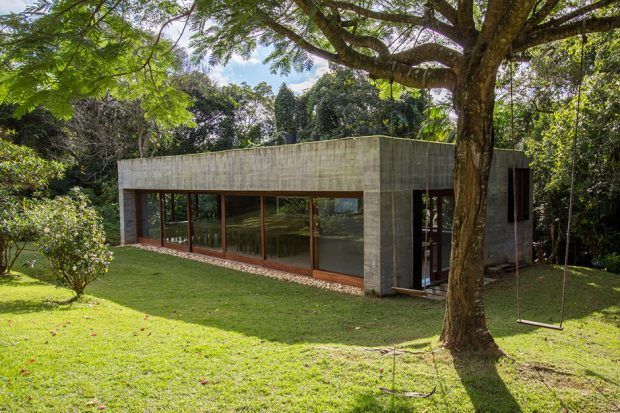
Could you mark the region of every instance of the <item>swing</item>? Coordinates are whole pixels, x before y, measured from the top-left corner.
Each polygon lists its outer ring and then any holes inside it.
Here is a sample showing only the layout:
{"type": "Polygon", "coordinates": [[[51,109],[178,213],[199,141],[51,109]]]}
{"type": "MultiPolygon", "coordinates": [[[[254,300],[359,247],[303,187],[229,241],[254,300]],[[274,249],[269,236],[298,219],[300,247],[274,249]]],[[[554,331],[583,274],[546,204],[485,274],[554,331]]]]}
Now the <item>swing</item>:
{"type": "Polygon", "coordinates": [[[510,91],[510,118],[511,140],[513,164],[512,170],[513,190],[514,235],[516,278],[516,288],[517,296],[516,301],[517,323],[523,325],[527,325],[561,331],[565,328],[563,327],[566,291],[570,240],[573,206],[573,198],[575,174],[576,143],[579,130],[581,110],[581,93],[584,71],[584,46],[587,41],[586,35],[582,33],[582,38],[580,54],[580,68],[578,89],[577,96],[577,104],[575,116],[575,128],[572,141],[571,156],[571,180],[569,194],[568,217],[567,223],[565,252],[563,270],[561,300],[560,319],[558,325],[528,320],[521,318],[520,274],[519,263],[518,230],[516,188],[515,136],[514,131],[513,88],[513,68],[512,51],[509,63],[510,91]]]}

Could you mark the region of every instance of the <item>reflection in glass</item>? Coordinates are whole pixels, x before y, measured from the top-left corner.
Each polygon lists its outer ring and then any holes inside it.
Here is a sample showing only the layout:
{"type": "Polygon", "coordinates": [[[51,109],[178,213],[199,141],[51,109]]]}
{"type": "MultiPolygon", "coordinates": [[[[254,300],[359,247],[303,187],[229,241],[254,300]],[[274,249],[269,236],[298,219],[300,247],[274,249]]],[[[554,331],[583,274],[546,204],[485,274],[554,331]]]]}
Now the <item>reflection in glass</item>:
{"type": "Polygon", "coordinates": [[[264,197],[265,216],[266,256],[268,260],[310,269],[311,263],[310,257],[309,222],[309,204],[307,198],[272,197],[264,197]]]}
{"type": "Polygon", "coordinates": [[[441,198],[443,203],[442,206],[442,239],[441,243],[442,249],[442,271],[448,271],[450,263],[451,244],[452,232],[452,226],[454,211],[454,196],[445,196],[441,198]]]}
{"type": "Polygon", "coordinates": [[[189,240],[188,235],[187,206],[187,195],[182,193],[164,193],[164,242],[183,244],[187,244],[189,240]]]}
{"type": "Polygon", "coordinates": [[[261,253],[260,226],[260,197],[254,196],[226,196],[226,228],[227,252],[243,255],[260,257],[261,253]]]}
{"type": "Polygon", "coordinates": [[[363,276],[364,259],[363,254],[363,200],[356,198],[316,198],[316,227],[317,265],[319,269],[334,272],[359,276],[363,276]]]}
{"type": "Polygon", "coordinates": [[[192,242],[194,246],[212,249],[221,249],[222,245],[221,234],[221,199],[219,194],[191,194],[192,208],[192,223],[193,227],[192,242]]]}
{"type": "Polygon", "coordinates": [[[140,236],[143,237],[156,239],[160,240],[160,213],[159,194],[155,192],[141,192],[140,197],[141,207],[140,211],[141,215],[140,230],[140,236]]]}

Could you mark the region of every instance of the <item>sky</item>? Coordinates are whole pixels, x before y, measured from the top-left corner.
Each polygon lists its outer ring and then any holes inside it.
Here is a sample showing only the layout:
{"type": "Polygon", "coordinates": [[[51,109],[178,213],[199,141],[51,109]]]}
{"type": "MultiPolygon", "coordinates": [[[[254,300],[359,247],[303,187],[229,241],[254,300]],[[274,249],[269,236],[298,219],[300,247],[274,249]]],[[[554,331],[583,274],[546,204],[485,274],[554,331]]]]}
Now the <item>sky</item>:
{"type": "MultiPolygon", "coordinates": [[[[263,63],[264,58],[269,54],[270,50],[265,47],[258,47],[249,59],[245,60],[241,56],[235,55],[228,64],[205,68],[204,71],[217,83],[221,85],[245,82],[252,86],[264,81],[271,85],[276,94],[282,83],[286,83],[294,92],[299,93],[310,87],[325,73],[329,71],[328,61],[318,58],[314,59],[315,63],[311,70],[299,73],[293,71],[287,76],[270,73],[269,65],[263,63]]],[[[12,12],[18,13],[24,10],[34,0],[0,0],[0,15],[12,12]]],[[[182,22],[174,22],[165,32],[168,38],[176,40],[183,26],[182,22]]],[[[186,32],[178,43],[181,47],[189,48],[189,36],[186,32]]]]}

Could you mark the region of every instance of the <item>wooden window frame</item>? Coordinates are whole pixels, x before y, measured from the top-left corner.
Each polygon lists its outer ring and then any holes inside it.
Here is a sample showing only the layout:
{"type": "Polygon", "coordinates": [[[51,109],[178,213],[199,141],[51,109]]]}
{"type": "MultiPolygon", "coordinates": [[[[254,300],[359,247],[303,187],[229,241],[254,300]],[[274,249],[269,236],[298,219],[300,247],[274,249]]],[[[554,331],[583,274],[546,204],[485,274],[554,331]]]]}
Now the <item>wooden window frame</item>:
{"type": "Polygon", "coordinates": [[[193,252],[201,254],[259,266],[306,276],[325,281],[355,286],[360,288],[364,288],[364,277],[321,270],[316,266],[316,238],[314,234],[314,228],[315,198],[354,198],[363,199],[363,192],[357,191],[332,191],[328,192],[314,191],[225,191],[203,190],[136,189],[136,215],[138,226],[138,233],[141,233],[142,222],[138,219],[141,215],[141,197],[146,193],[158,193],[160,208],[160,240],[138,236],[138,242],[142,244],[161,246],[184,252],[193,252]],[[310,258],[311,268],[304,268],[269,260],[266,256],[265,237],[265,197],[302,197],[308,199],[310,258]],[[256,196],[260,197],[260,220],[261,256],[257,257],[244,256],[227,251],[226,226],[226,214],[227,210],[226,199],[227,195],[256,196]],[[193,229],[192,215],[193,207],[192,194],[214,194],[220,196],[221,216],[221,236],[222,244],[221,249],[211,249],[195,246],[192,241],[193,229]],[[187,193],[187,214],[189,243],[185,244],[168,243],[164,241],[164,195],[170,193],[187,193]]]}

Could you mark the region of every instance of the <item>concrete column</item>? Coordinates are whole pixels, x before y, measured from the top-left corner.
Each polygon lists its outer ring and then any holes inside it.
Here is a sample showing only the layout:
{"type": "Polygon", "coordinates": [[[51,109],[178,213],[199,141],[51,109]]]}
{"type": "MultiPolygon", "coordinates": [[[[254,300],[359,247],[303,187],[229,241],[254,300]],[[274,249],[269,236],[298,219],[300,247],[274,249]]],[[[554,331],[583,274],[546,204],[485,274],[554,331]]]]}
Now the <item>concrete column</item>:
{"type": "Polygon", "coordinates": [[[412,245],[412,191],[364,191],[364,274],[365,288],[367,292],[379,295],[391,295],[395,276],[398,287],[410,288],[413,282],[412,245]]]}
{"type": "Polygon", "coordinates": [[[137,242],[136,204],[136,198],[135,191],[131,190],[127,190],[120,188],[119,191],[119,201],[120,223],[120,229],[121,245],[125,245],[135,243],[137,242]]]}

